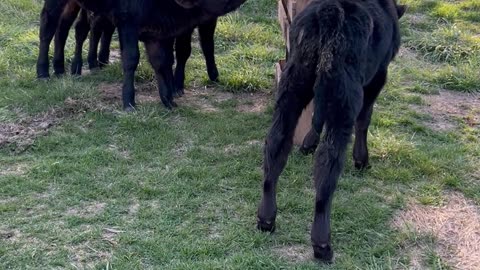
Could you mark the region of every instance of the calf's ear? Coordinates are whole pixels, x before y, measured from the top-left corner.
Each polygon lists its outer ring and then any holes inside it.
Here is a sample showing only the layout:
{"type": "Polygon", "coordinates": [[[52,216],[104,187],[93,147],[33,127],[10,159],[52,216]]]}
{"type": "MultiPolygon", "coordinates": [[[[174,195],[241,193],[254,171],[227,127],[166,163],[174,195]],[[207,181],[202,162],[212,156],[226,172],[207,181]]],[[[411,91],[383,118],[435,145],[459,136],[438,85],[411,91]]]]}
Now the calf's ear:
{"type": "Polygon", "coordinates": [[[192,8],[198,5],[200,1],[201,0],[175,0],[176,3],[182,7],[188,9],[192,8]]]}
{"type": "Polygon", "coordinates": [[[397,5],[397,10],[398,18],[401,18],[404,14],[407,8],[407,6],[405,5],[397,5]]]}

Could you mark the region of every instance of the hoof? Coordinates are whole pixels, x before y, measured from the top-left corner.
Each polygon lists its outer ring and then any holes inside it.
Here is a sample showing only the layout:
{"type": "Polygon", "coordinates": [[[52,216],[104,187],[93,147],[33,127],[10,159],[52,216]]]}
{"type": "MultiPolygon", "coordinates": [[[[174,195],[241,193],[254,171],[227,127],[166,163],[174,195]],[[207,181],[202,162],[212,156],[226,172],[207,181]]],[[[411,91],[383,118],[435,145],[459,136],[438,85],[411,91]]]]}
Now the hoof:
{"type": "Polygon", "coordinates": [[[215,67],[215,69],[207,71],[208,73],[208,74],[210,81],[214,82],[218,82],[219,80],[218,81],[219,73],[218,71],[215,67]]]}
{"type": "Polygon", "coordinates": [[[365,170],[370,168],[371,167],[368,162],[364,162],[356,161],[355,160],[354,165],[357,170],[365,170]]]}
{"type": "Polygon", "coordinates": [[[165,107],[169,110],[173,110],[173,108],[178,107],[177,103],[172,100],[173,101],[166,102],[162,102],[165,107]]]}
{"type": "Polygon", "coordinates": [[[50,75],[48,74],[39,74],[38,76],[37,74],[37,79],[41,81],[46,81],[50,79],[50,75]]]}
{"type": "Polygon", "coordinates": [[[315,147],[311,147],[305,146],[302,145],[299,150],[300,150],[300,152],[304,155],[308,155],[313,154],[316,150],[316,145],[315,147]]]}
{"type": "Polygon", "coordinates": [[[318,260],[325,263],[332,263],[333,259],[333,249],[332,249],[330,244],[324,244],[320,245],[313,245],[314,257],[318,260]]]}
{"type": "Polygon", "coordinates": [[[259,218],[257,218],[257,229],[263,232],[269,232],[273,233],[275,230],[276,229],[275,224],[275,220],[269,221],[264,221],[259,218]]]}

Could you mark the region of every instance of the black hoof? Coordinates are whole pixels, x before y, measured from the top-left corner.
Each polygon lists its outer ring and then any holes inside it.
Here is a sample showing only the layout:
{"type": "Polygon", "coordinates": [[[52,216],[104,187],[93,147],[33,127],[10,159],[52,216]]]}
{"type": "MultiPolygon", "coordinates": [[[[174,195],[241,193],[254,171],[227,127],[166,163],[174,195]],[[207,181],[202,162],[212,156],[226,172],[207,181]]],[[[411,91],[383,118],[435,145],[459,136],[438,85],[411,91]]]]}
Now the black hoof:
{"type": "Polygon", "coordinates": [[[299,150],[300,150],[300,152],[304,155],[309,155],[314,153],[316,149],[316,145],[315,147],[304,146],[302,145],[299,150]]]}
{"type": "Polygon", "coordinates": [[[332,263],[333,259],[333,250],[330,245],[331,244],[323,244],[323,245],[316,246],[318,245],[313,245],[314,257],[322,262],[327,263],[332,263]]]}
{"type": "Polygon", "coordinates": [[[213,70],[208,72],[209,77],[210,81],[214,82],[218,82],[219,73],[217,69],[215,69],[213,70]]]}
{"type": "Polygon", "coordinates": [[[38,80],[42,81],[46,81],[50,79],[50,75],[48,74],[38,74],[37,77],[38,80]]]}
{"type": "Polygon", "coordinates": [[[257,218],[257,229],[262,231],[263,232],[269,232],[273,233],[275,230],[276,229],[275,224],[275,220],[269,221],[264,221],[259,218],[257,218]]]}
{"type": "Polygon", "coordinates": [[[371,167],[368,162],[365,162],[355,161],[354,165],[357,170],[365,170],[370,168],[371,167]]]}

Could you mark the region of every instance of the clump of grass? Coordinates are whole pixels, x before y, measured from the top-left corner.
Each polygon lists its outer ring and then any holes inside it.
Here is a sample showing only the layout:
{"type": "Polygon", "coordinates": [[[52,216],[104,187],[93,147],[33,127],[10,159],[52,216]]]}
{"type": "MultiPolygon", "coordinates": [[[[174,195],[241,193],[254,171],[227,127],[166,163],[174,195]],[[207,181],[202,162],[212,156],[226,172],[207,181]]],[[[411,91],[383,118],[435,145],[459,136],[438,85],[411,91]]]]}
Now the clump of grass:
{"type": "Polygon", "coordinates": [[[447,20],[453,21],[454,19],[458,18],[461,12],[462,12],[459,6],[453,3],[442,3],[434,7],[432,14],[432,15],[438,17],[443,18],[447,20]]]}
{"type": "Polygon", "coordinates": [[[407,36],[404,46],[408,47],[432,62],[442,62],[455,63],[467,60],[475,56],[480,55],[480,47],[471,36],[471,33],[463,31],[455,24],[450,24],[448,23],[441,26],[431,34],[425,33],[417,33],[412,36],[407,36]]]}
{"type": "Polygon", "coordinates": [[[480,73],[479,69],[471,65],[461,65],[456,67],[452,66],[448,66],[437,71],[433,74],[432,78],[432,82],[439,84],[442,87],[446,89],[465,92],[472,93],[480,91],[480,73]]]}

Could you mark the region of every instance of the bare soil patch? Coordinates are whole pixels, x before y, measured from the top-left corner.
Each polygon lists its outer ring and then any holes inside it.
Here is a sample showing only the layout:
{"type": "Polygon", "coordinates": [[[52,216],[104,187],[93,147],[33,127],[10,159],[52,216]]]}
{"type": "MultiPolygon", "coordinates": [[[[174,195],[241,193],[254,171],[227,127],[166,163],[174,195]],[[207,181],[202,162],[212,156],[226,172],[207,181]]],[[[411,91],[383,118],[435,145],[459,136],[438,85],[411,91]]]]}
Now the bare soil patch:
{"type": "Polygon", "coordinates": [[[273,249],[274,253],[287,260],[293,263],[305,262],[306,261],[311,260],[313,259],[311,247],[310,246],[300,245],[288,245],[286,246],[280,246],[273,249]]]}
{"type": "Polygon", "coordinates": [[[8,123],[0,123],[0,148],[10,145],[14,145],[13,150],[18,151],[23,151],[33,144],[35,138],[46,133],[52,127],[59,122],[59,120],[54,109],[33,117],[20,116],[20,120],[8,123]]]}
{"type": "Polygon", "coordinates": [[[455,129],[459,121],[462,121],[468,125],[475,128],[480,127],[480,94],[469,94],[444,90],[440,90],[439,95],[435,95],[423,96],[427,106],[417,106],[414,108],[433,117],[431,122],[424,123],[430,128],[437,131],[449,131],[455,129]]]}
{"type": "Polygon", "coordinates": [[[25,163],[15,163],[17,164],[13,164],[2,166],[0,166],[0,176],[10,176],[8,175],[15,176],[20,176],[25,174],[30,166],[29,164],[25,163]]]}
{"type": "Polygon", "coordinates": [[[89,100],[81,100],[69,98],[66,98],[62,107],[52,108],[47,111],[31,116],[21,112],[16,112],[18,120],[14,122],[8,122],[0,123],[0,149],[9,146],[13,152],[23,152],[34,143],[37,137],[47,134],[50,129],[56,126],[66,118],[79,116],[89,111],[103,111],[112,109],[105,104],[96,102],[89,100]]]}
{"type": "MultiPolygon", "coordinates": [[[[454,269],[461,269],[470,270],[479,269],[480,265],[480,207],[470,200],[465,198],[461,193],[456,192],[452,192],[445,195],[447,199],[445,204],[441,206],[427,206],[412,202],[408,204],[408,207],[403,211],[399,212],[392,222],[392,226],[401,230],[405,230],[412,229],[421,234],[432,234],[437,240],[435,250],[438,255],[454,269]]],[[[413,257],[413,263],[418,265],[418,254],[413,257]]]]}
{"type": "MultiPolygon", "coordinates": [[[[271,94],[261,93],[240,93],[236,94],[222,91],[218,91],[214,88],[204,87],[199,87],[185,90],[185,95],[175,100],[180,106],[190,106],[195,108],[202,112],[218,112],[222,109],[219,108],[220,103],[232,100],[235,100],[237,105],[235,109],[240,112],[244,112],[259,113],[264,112],[272,98],[271,94]]],[[[136,101],[138,104],[155,102],[160,104],[160,99],[155,83],[151,83],[141,84],[136,86],[136,101]]],[[[100,92],[103,100],[112,103],[117,103],[121,101],[121,89],[122,85],[119,83],[110,84],[104,83],[97,86],[100,92]]]]}
{"type": "Polygon", "coordinates": [[[68,215],[77,216],[86,218],[89,217],[93,217],[103,212],[104,209],[106,205],[106,203],[94,202],[92,203],[84,204],[84,205],[77,207],[68,209],[67,212],[68,215]]]}

